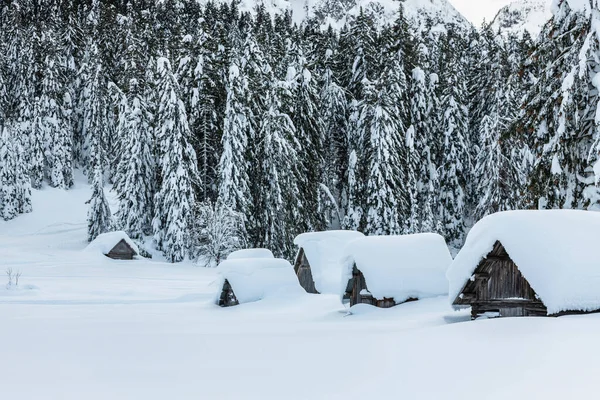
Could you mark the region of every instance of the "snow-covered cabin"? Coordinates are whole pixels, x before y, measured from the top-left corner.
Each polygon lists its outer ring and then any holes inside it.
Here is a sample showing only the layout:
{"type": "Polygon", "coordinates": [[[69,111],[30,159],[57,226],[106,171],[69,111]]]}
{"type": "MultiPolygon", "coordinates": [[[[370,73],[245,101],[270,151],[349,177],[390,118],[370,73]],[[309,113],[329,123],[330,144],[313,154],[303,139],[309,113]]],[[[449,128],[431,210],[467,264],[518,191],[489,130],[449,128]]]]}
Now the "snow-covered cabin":
{"type": "Polygon", "coordinates": [[[598,250],[598,236],[600,232],[600,213],[580,210],[543,210],[539,211],[510,211],[493,214],[482,219],[471,229],[463,247],[448,270],[449,288],[449,298],[455,308],[471,307],[472,319],[482,315],[501,317],[514,316],[539,316],[594,312],[600,310],[600,254],[598,250]]]}
{"type": "Polygon", "coordinates": [[[93,253],[94,252],[103,254],[112,259],[125,260],[131,260],[139,254],[139,250],[135,243],[134,243],[124,231],[115,231],[98,235],[86,248],[85,251],[93,253]]]}
{"type": "Polygon", "coordinates": [[[274,258],[273,253],[269,249],[261,248],[252,248],[248,249],[244,249],[238,250],[233,252],[228,255],[227,260],[237,259],[244,258],[274,258]]]}
{"type": "Polygon", "coordinates": [[[309,293],[324,293],[339,294],[343,251],[349,242],[358,238],[365,237],[362,233],[355,231],[334,230],[330,231],[304,233],[299,235],[295,238],[294,242],[299,248],[294,266],[294,270],[302,287],[309,293]]]}
{"type": "Polygon", "coordinates": [[[217,269],[220,276],[220,281],[219,285],[220,291],[216,301],[219,306],[226,307],[259,300],[269,297],[290,295],[303,293],[294,273],[291,265],[287,260],[275,258],[236,258],[224,260],[217,269]]]}
{"type": "Polygon", "coordinates": [[[449,250],[443,237],[433,233],[396,236],[369,236],[350,242],[346,248],[342,273],[342,302],[349,302],[351,306],[361,303],[369,304],[384,308],[391,307],[404,302],[448,294],[448,282],[445,275],[452,260],[449,250]]]}

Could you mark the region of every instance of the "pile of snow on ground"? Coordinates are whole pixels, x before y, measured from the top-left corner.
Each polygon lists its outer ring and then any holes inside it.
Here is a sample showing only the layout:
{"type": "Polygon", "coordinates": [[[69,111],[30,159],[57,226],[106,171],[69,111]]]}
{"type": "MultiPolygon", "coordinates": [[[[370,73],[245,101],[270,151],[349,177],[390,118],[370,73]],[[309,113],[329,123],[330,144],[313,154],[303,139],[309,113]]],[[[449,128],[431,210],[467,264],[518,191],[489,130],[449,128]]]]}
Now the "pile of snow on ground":
{"type": "Polygon", "coordinates": [[[304,290],[300,286],[296,276],[291,265],[288,261],[283,259],[257,258],[240,258],[223,261],[218,267],[217,271],[220,275],[218,297],[226,279],[229,282],[237,299],[240,304],[264,299],[268,297],[285,296],[304,294],[304,290]]]}
{"type": "Polygon", "coordinates": [[[353,231],[333,230],[329,231],[304,233],[295,238],[294,244],[304,249],[304,253],[310,264],[312,276],[314,281],[316,290],[320,293],[339,294],[341,272],[342,268],[342,259],[345,247],[353,240],[364,237],[361,232],[353,231]]]}
{"type": "Polygon", "coordinates": [[[397,236],[372,236],[354,240],[346,247],[342,277],[342,296],[345,291],[347,282],[352,276],[352,271],[354,264],[363,274],[369,291],[376,299],[393,298],[398,304],[410,298],[425,298],[448,294],[448,283],[445,276],[448,267],[452,261],[451,255],[443,237],[433,233],[420,234],[397,236]]]}
{"type": "Polygon", "coordinates": [[[474,226],[467,237],[466,242],[449,269],[447,275],[450,283],[449,296],[450,301],[454,301],[474,272],[479,263],[493,248],[496,241],[500,242],[547,308],[549,314],[570,310],[590,311],[600,309],[600,254],[598,250],[598,234],[600,230],[600,213],[591,211],[571,210],[544,210],[540,211],[510,211],[498,213],[485,217],[474,226]]]}

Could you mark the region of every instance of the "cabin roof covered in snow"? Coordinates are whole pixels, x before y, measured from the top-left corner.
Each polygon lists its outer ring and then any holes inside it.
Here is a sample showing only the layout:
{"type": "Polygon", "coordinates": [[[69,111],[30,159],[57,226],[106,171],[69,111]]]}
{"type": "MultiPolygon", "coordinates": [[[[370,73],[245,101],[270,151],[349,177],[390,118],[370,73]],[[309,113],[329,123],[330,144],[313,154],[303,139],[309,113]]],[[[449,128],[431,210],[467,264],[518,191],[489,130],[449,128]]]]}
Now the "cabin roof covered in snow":
{"type": "Polygon", "coordinates": [[[274,258],[273,253],[269,249],[261,248],[252,248],[248,249],[244,249],[238,250],[233,252],[228,255],[227,260],[230,260],[244,258],[274,258]]]}
{"type": "Polygon", "coordinates": [[[450,284],[449,297],[453,303],[480,263],[491,251],[496,241],[501,243],[512,260],[547,308],[549,314],[572,310],[591,311],[600,309],[600,254],[598,250],[598,237],[600,230],[600,212],[573,210],[543,210],[541,211],[510,211],[493,214],[482,219],[471,229],[464,245],[449,269],[447,275],[450,284]]]}
{"type": "Polygon", "coordinates": [[[339,293],[342,265],[342,258],[344,254],[344,250],[348,243],[355,239],[365,237],[362,233],[356,231],[332,230],[333,231],[314,232],[304,233],[297,236],[293,243],[305,250],[303,251],[310,265],[311,272],[316,288],[319,293],[326,293],[335,294],[339,293]]]}
{"type": "Polygon", "coordinates": [[[399,303],[411,298],[423,298],[447,294],[448,285],[445,275],[446,271],[452,260],[449,250],[442,236],[432,233],[397,236],[370,236],[352,241],[345,249],[344,265],[342,270],[343,292],[346,288],[346,284],[352,276],[352,271],[354,264],[364,275],[369,292],[377,299],[394,298],[395,302],[399,303]]]}
{"type": "Polygon", "coordinates": [[[274,296],[285,296],[304,292],[300,286],[292,267],[287,260],[275,258],[240,258],[225,260],[216,268],[221,277],[219,287],[219,291],[222,287],[225,279],[229,282],[236,297],[239,303],[251,302],[274,296]]]}
{"type": "Polygon", "coordinates": [[[124,231],[115,231],[113,232],[109,232],[98,235],[93,241],[89,243],[85,250],[86,252],[95,253],[100,253],[106,255],[123,239],[133,250],[137,254],[139,254],[139,250],[138,246],[134,243],[124,231]]]}

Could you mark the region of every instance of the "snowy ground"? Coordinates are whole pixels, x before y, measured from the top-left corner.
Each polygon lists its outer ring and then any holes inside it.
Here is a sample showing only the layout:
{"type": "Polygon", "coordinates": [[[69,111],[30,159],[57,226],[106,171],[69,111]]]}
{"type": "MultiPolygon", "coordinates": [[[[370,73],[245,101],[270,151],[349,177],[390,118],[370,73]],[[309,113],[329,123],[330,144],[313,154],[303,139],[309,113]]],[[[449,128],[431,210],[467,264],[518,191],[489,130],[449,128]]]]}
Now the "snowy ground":
{"type": "Polygon", "coordinates": [[[444,297],[416,302],[385,310],[361,306],[350,316],[335,296],[306,295],[283,303],[264,301],[221,310],[213,304],[215,271],[186,264],[173,265],[155,261],[112,261],[102,256],[94,257],[81,253],[86,244],[85,201],[89,196],[89,187],[80,184],[68,193],[50,189],[34,193],[34,213],[0,225],[0,399],[14,400],[227,399],[521,399],[595,398],[600,389],[596,383],[600,368],[600,314],[554,318],[529,318],[468,321],[468,312],[453,312],[444,297]],[[21,271],[20,290],[5,290],[3,271],[10,267],[21,271]]]}

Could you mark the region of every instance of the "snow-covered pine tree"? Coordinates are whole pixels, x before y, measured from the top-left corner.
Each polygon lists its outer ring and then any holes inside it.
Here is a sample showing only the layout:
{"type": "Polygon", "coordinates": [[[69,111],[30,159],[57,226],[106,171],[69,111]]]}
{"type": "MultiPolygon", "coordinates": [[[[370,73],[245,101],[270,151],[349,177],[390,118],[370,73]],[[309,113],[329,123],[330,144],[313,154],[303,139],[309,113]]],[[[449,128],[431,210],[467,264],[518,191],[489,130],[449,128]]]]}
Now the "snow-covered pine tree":
{"type": "Polygon", "coordinates": [[[299,155],[294,144],[295,136],[295,129],[290,117],[280,109],[281,99],[288,96],[286,84],[272,80],[271,90],[267,93],[266,104],[268,108],[263,113],[260,119],[260,128],[255,137],[255,162],[259,165],[258,186],[258,192],[253,205],[253,217],[249,223],[257,241],[256,246],[269,248],[278,256],[289,258],[293,257],[293,237],[301,232],[301,228],[304,224],[298,211],[303,208],[302,199],[299,192],[298,175],[299,155]]]}
{"type": "Polygon", "coordinates": [[[7,220],[15,218],[18,214],[32,212],[31,195],[31,188],[29,179],[27,162],[24,158],[24,151],[18,140],[19,131],[14,123],[10,121],[4,120],[0,125],[0,218],[7,220]]]}
{"type": "Polygon", "coordinates": [[[188,112],[188,124],[192,133],[190,139],[198,157],[198,172],[203,183],[198,193],[200,201],[206,201],[212,198],[215,184],[215,171],[217,161],[217,143],[220,129],[217,106],[217,88],[220,84],[214,59],[216,55],[215,40],[201,28],[194,35],[188,34],[183,37],[182,51],[177,72],[177,78],[182,91],[182,100],[188,112]]]}
{"type": "Polygon", "coordinates": [[[171,262],[181,261],[190,256],[192,251],[191,232],[193,221],[193,211],[196,203],[195,188],[199,181],[196,155],[189,141],[191,133],[188,125],[186,110],[180,97],[178,84],[172,72],[169,61],[165,58],[158,58],[157,65],[159,79],[157,87],[158,108],[156,118],[156,136],[158,147],[158,172],[160,180],[154,200],[154,217],[152,222],[154,235],[158,248],[164,252],[166,258],[171,262]]]}
{"type": "Polygon", "coordinates": [[[223,150],[219,165],[219,191],[218,202],[241,214],[245,223],[249,212],[250,199],[247,155],[248,151],[248,137],[251,128],[250,124],[251,120],[250,111],[248,104],[248,83],[243,59],[236,45],[240,44],[239,33],[236,29],[232,35],[236,36],[233,41],[234,45],[232,51],[231,62],[227,84],[227,97],[222,142],[223,150]]]}
{"type": "Polygon", "coordinates": [[[145,101],[143,96],[144,92],[143,84],[133,78],[129,85],[128,100],[119,135],[123,141],[123,153],[117,171],[117,178],[115,182],[115,190],[119,197],[119,208],[115,216],[116,224],[132,238],[139,238],[152,233],[152,220],[154,213],[155,174],[154,145],[154,140],[145,101]]]}
{"type": "Polygon", "coordinates": [[[295,130],[295,135],[298,154],[302,154],[299,169],[299,192],[302,197],[300,202],[305,208],[297,211],[304,216],[303,231],[323,230],[326,228],[324,214],[319,201],[322,181],[323,161],[324,123],[319,108],[319,98],[316,77],[310,69],[306,58],[301,47],[289,42],[287,52],[289,60],[287,67],[286,83],[290,91],[290,104],[287,104],[295,130]]]}
{"type": "Polygon", "coordinates": [[[403,233],[414,233],[419,231],[420,207],[418,200],[419,191],[418,180],[420,173],[420,156],[416,147],[417,133],[412,123],[412,112],[410,92],[411,85],[408,80],[407,73],[412,74],[414,65],[418,62],[418,48],[404,16],[404,8],[400,6],[397,19],[391,29],[384,29],[381,35],[383,56],[381,56],[383,73],[381,79],[394,110],[392,114],[396,121],[399,138],[400,176],[402,180],[398,190],[400,221],[403,233]]]}
{"type": "Polygon", "coordinates": [[[329,218],[329,225],[336,228],[341,226],[347,199],[347,178],[346,174],[348,166],[348,142],[346,134],[347,120],[347,105],[346,94],[343,88],[339,85],[333,72],[335,63],[333,49],[327,48],[325,52],[325,68],[322,79],[323,83],[320,95],[321,114],[324,125],[324,141],[323,148],[324,153],[323,182],[333,198],[329,199],[322,197],[321,202],[326,209],[330,209],[329,218]]]}
{"type": "MultiPolygon", "coordinates": [[[[428,108],[428,104],[426,74],[424,70],[417,66],[411,72],[411,77],[409,86],[410,112],[410,118],[413,142],[413,151],[419,163],[414,167],[417,177],[417,187],[418,215],[417,219],[420,223],[419,231],[426,232],[433,232],[434,226],[429,222],[438,219],[438,215],[433,211],[437,209],[434,203],[436,197],[432,195],[438,186],[437,167],[435,163],[434,145],[435,137],[435,127],[432,126],[428,108]]],[[[415,161],[415,156],[410,158],[415,161]]]]}
{"type": "Polygon", "coordinates": [[[599,121],[596,112],[598,97],[596,85],[599,51],[597,26],[598,14],[597,0],[590,1],[553,1],[553,18],[546,24],[534,49],[526,64],[525,75],[530,71],[539,74],[532,79],[535,83],[529,91],[519,114],[510,131],[512,139],[527,137],[535,160],[528,181],[528,207],[543,208],[574,208],[595,207],[600,198],[594,177],[593,166],[597,158],[597,150],[593,150],[599,121]]]}
{"type": "Polygon", "coordinates": [[[104,182],[103,167],[100,163],[94,167],[92,183],[92,195],[88,202],[89,204],[87,220],[88,226],[88,241],[90,242],[95,239],[98,235],[110,231],[112,226],[111,213],[107,200],[104,193],[104,182]]]}
{"type": "MultiPolygon", "coordinates": [[[[108,163],[107,156],[109,154],[109,142],[111,137],[110,130],[113,122],[111,118],[110,109],[110,98],[108,92],[108,85],[105,78],[103,68],[99,58],[98,49],[96,45],[92,43],[89,50],[89,58],[85,68],[89,71],[84,75],[87,77],[84,83],[83,103],[81,111],[82,117],[82,135],[84,142],[84,148],[82,152],[84,156],[85,164],[90,173],[95,174],[95,169],[96,165],[101,165],[106,166],[108,163]]],[[[88,180],[93,180],[96,176],[89,176],[88,180]]]]}
{"type": "Polygon", "coordinates": [[[34,118],[39,118],[38,124],[39,134],[46,146],[45,150],[49,179],[51,186],[66,189],[72,186],[73,182],[72,149],[72,134],[69,122],[63,107],[64,93],[64,84],[60,76],[60,65],[49,54],[44,61],[44,76],[41,83],[41,94],[34,108],[34,118]]]}
{"type": "Polygon", "coordinates": [[[452,245],[461,246],[464,234],[467,194],[467,188],[470,170],[468,116],[468,112],[466,104],[466,81],[461,57],[462,53],[458,39],[450,29],[444,41],[445,49],[446,70],[443,76],[443,96],[441,106],[443,113],[443,143],[440,168],[440,188],[441,216],[446,240],[452,245]]]}
{"type": "Polygon", "coordinates": [[[366,97],[361,108],[359,126],[369,148],[365,153],[366,158],[367,180],[364,189],[366,193],[365,211],[366,223],[364,230],[365,234],[378,235],[401,233],[404,225],[403,217],[407,215],[409,207],[402,195],[400,182],[404,181],[400,164],[402,131],[404,130],[393,101],[393,97],[388,87],[376,86],[371,88],[365,85],[366,97]]]}
{"type": "Polygon", "coordinates": [[[348,62],[346,74],[347,80],[347,89],[349,93],[348,118],[347,130],[349,151],[348,174],[348,192],[347,209],[343,225],[345,229],[361,230],[366,224],[366,198],[364,192],[361,188],[367,177],[366,165],[368,156],[365,152],[369,145],[369,137],[364,136],[364,119],[369,113],[363,113],[365,94],[373,90],[374,81],[379,75],[377,70],[376,53],[377,33],[372,18],[361,9],[360,13],[352,23],[346,34],[341,36],[341,43],[348,48],[348,62]]]}
{"type": "Polygon", "coordinates": [[[12,134],[6,121],[0,124],[1,133],[0,150],[0,215],[3,220],[9,220],[15,218],[18,214],[16,175],[17,161],[15,157],[12,134]]]}

